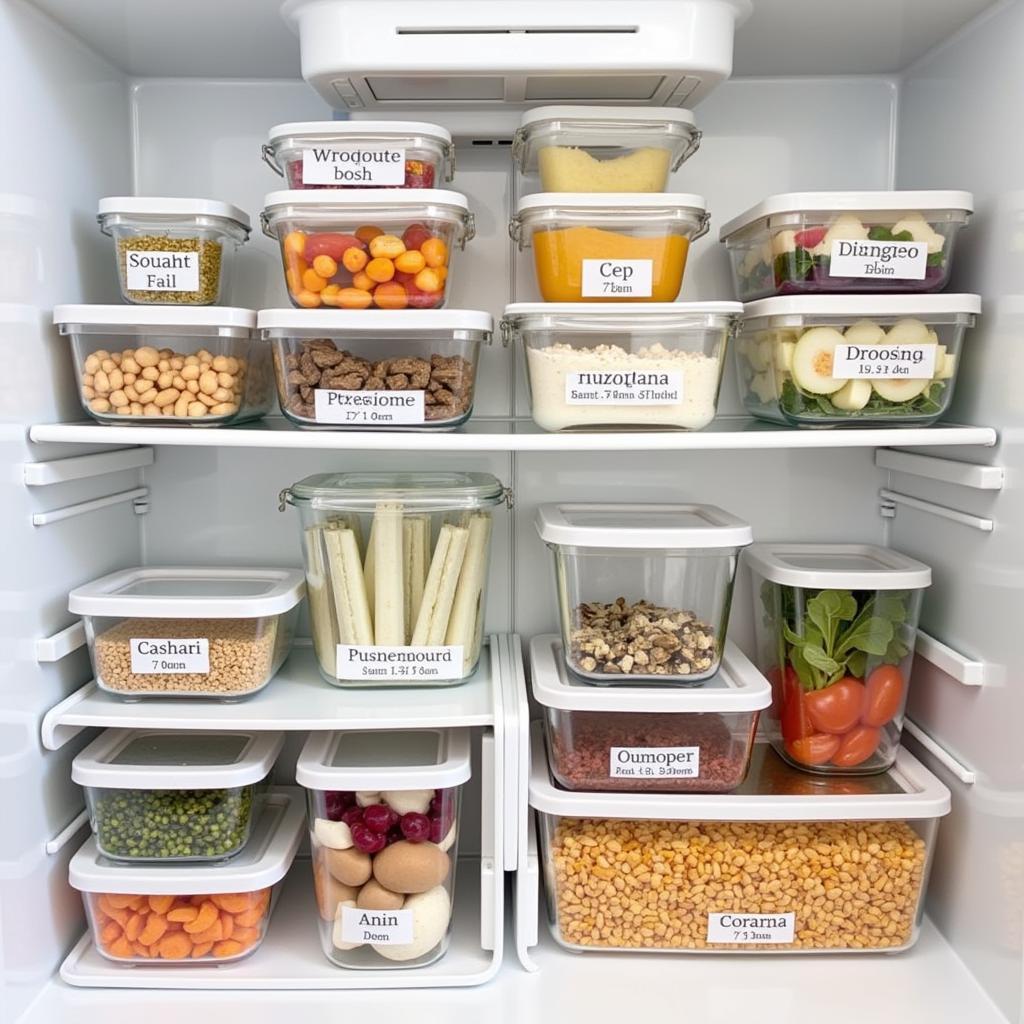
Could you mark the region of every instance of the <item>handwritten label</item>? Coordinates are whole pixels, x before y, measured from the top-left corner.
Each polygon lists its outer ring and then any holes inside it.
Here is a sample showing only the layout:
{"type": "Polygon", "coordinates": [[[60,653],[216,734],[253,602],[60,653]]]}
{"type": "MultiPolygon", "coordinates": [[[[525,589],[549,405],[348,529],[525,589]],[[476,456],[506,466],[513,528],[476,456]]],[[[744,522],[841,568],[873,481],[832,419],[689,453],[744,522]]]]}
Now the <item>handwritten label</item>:
{"type": "Polygon", "coordinates": [[[361,391],[326,389],[319,389],[314,392],[314,415],[318,423],[361,425],[366,424],[378,426],[423,424],[425,420],[425,400],[423,391],[361,391]]]}
{"type": "Polygon", "coordinates": [[[582,263],[582,289],[581,293],[583,297],[648,297],[652,296],[653,260],[618,260],[584,259],[582,263]]]}
{"type": "Polygon", "coordinates": [[[125,254],[125,277],[127,290],[149,290],[173,292],[193,292],[199,290],[199,271],[200,255],[198,251],[129,250],[125,254]]]}
{"type": "Polygon", "coordinates": [[[342,148],[314,147],[302,151],[302,176],[304,184],[363,186],[402,186],[405,182],[406,149],[393,147],[352,147],[342,148]]]}
{"type": "Polygon", "coordinates": [[[336,654],[337,678],[350,681],[398,679],[421,680],[448,680],[461,678],[463,674],[463,645],[438,646],[356,645],[338,644],[336,654]]]}
{"type": "Polygon", "coordinates": [[[700,773],[700,747],[611,747],[609,753],[609,777],[616,778],[698,778],[700,773]]]}
{"type": "Polygon", "coordinates": [[[377,945],[404,945],[413,942],[413,911],[399,909],[386,911],[361,909],[354,907],[341,907],[341,933],[343,941],[351,943],[371,943],[377,945]]]}
{"type": "Polygon", "coordinates": [[[930,379],[934,376],[938,345],[933,344],[867,345],[840,344],[836,346],[833,357],[833,376],[837,379],[867,379],[872,378],[895,379],[930,379]]]}
{"type": "Polygon", "coordinates": [[[922,280],[926,277],[928,252],[926,243],[915,242],[855,240],[835,239],[831,246],[829,277],[880,278],[922,280]]]}
{"type": "Polygon", "coordinates": [[[208,674],[210,670],[209,661],[209,641],[205,638],[183,639],[155,638],[132,638],[130,642],[131,673],[136,674],[208,674]]]}
{"type": "Polygon", "coordinates": [[[707,943],[748,944],[782,944],[793,943],[795,936],[795,912],[773,914],[708,913],[707,943]]]}
{"type": "Polygon", "coordinates": [[[675,405],[683,401],[683,373],[679,371],[667,372],[640,372],[628,371],[620,372],[587,371],[566,373],[565,382],[565,400],[567,405],[592,405],[603,406],[620,405],[643,406],[675,405]]]}

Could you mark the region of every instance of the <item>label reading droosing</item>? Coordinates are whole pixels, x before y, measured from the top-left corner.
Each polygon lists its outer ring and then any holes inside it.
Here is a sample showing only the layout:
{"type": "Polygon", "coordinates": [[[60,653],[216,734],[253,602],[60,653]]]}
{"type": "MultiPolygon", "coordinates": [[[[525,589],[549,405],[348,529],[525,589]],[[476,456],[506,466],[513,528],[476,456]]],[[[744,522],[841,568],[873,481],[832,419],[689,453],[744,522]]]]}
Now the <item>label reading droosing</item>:
{"type": "Polygon", "coordinates": [[[898,379],[931,379],[935,373],[937,344],[868,345],[840,344],[836,346],[833,357],[833,376],[837,379],[864,379],[869,378],[898,379]]]}
{"type": "Polygon", "coordinates": [[[317,423],[345,424],[396,425],[424,424],[425,420],[425,400],[423,391],[362,391],[327,389],[319,389],[314,392],[314,413],[317,423]]]}
{"type": "Polygon", "coordinates": [[[200,256],[199,251],[180,251],[136,250],[128,249],[125,253],[126,264],[125,279],[127,290],[145,290],[175,292],[194,292],[199,290],[200,282],[199,276],[200,256]]]}
{"type": "Polygon", "coordinates": [[[209,641],[205,638],[182,639],[144,638],[138,639],[132,638],[130,644],[131,673],[136,674],[208,674],[210,670],[209,659],[209,641]]]}
{"type": "Polygon", "coordinates": [[[361,909],[354,907],[342,907],[341,933],[343,941],[354,943],[371,943],[377,945],[404,945],[413,942],[413,911],[400,909],[387,911],[361,909]]]}
{"type": "Polygon", "coordinates": [[[729,912],[725,913],[708,913],[707,943],[754,944],[784,944],[793,943],[795,936],[795,912],[773,914],[747,914],[729,912]]]}
{"type": "Polygon", "coordinates": [[[829,270],[829,277],[856,278],[880,278],[922,280],[926,277],[928,253],[927,244],[922,242],[855,240],[836,239],[832,241],[829,270]]]}
{"type": "Polygon", "coordinates": [[[565,379],[565,402],[569,405],[591,405],[606,406],[615,405],[648,406],[673,405],[681,403],[683,399],[683,382],[684,374],[680,371],[665,372],[611,371],[567,372],[565,379]]]}
{"type": "Polygon", "coordinates": [[[616,778],[698,778],[700,773],[700,748],[695,746],[685,747],[611,747],[609,753],[609,777],[616,778]]]}
{"type": "Polygon", "coordinates": [[[653,260],[646,259],[634,260],[618,260],[584,259],[582,263],[582,289],[581,293],[584,298],[595,297],[648,297],[652,296],[653,260]]]}
{"type": "Polygon", "coordinates": [[[439,646],[378,646],[337,644],[337,679],[351,681],[382,679],[438,680],[460,679],[463,674],[463,645],[439,646]]]}
{"type": "Polygon", "coordinates": [[[317,147],[302,150],[302,178],[305,185],[392,186],[402,186],[405,182],[406,149],[393,147],[350,147],[342,148],[317,147]]]}

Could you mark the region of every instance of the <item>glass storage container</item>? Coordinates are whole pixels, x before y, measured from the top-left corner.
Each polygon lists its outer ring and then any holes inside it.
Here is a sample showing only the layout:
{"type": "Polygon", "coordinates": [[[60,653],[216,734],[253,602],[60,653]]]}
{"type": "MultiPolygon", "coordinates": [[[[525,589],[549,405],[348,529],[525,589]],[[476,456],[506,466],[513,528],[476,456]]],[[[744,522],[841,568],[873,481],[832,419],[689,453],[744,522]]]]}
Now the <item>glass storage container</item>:
{"type": "Polygon", "coordinates": [[[157,697],[204,697],[231,700],[253,694],[268,684],[290,652],[300,602],[306,590],[301,570],[191,567],[171,568],[143,567],[118,571],[70,591],[68,609],[83,617],[93,670],[99,688],[126,698],[157,697]]]}
{"type": "Polygon", "coordinates": [[[790,193],[771,196],[725,224],[718,235],[729,253],[737,298],[745,302],[773,295],[789,295],[807,292],[939,292],[948,284],[957,234],[973,212],[973,195],[965,191],[927,191],[871,191],[790,193]]]}
{"type": "Polygon", "coordinates": [[[639,302],[673,302],[680,292],[690,243],[707,233],[708,217],[703,197],[687,194],[576,193],[539,193],[521,198],[509,232],[521,250],[532,247],[539,291],[544,302],[618,301],[639,302]]]}
{"type": "Polygon", "coordinates": [[[758,667],[774,685],[773,710],[763,720],[769,740],[782,757],[803,770],[821,774],[869,774],[887,771],[898,755],[923,592],[931,583],[930,567],[886,548],[854,544],[779,543],[751,545],[743,556],[752,576],[758,667]]]}
{"type": "Polygon", "coordinates": [[[360,970],[418,967],[433,963],[446,953],[450,938],[460,823],[461,789],[471,776],[469,733],[465,730],[312,733],[297,761],[296,779],[307,791],[314,882],[322,948],[329,961],[341,967],[360,970]]]}
{"type": "Polygon", "coordinates": [[[438,189],[321,189],[272,192],[266,198],[261,220],[264,233],[279,242],[286,284],[292,304],[301,308],[376,309],[393,310],[438,308],[445,305],[454,253],[475,235],[475,223],[464,194],[438,189]]]}
{"type": "Polygon", "coordinates": [[[959,372],[963,335],[980,311],[980,296],[969,294],[818,296],[814,295],[777,297],[746,304],[740,335],[734,347],[740,391],[746,408],[758,418],[795,426],[834,426],[923,425],[937,421],[948,409],[959,372]]]}
{"type": "Polygon", "coordinates": [[[751,526],[715,506],[692,504],[540,504],[534,521],[539,534],[554,554],[557,596],[564,658],[571,674],[593,683],[623,685],[650,683],[693,686],[717,673],[727,630],[738,552],[752,541],[751,526]]]}
{"type": "Polygon", "coordinates": [[[729,302],[702,303],[596,304],[517,303],[506,307],[501,327],[506,341],[521,339],[525,350],[533,419],[538,426],[549,431],[635,428],[662,429],[700,429],[708,425],[715,416],[727,345],[739,326],[742,304],[729,302]]]}
{"type": "Polygon", "coordinates": [[[461,683],[473,674],[481,651],[493,508],[507,497],[501,482],[487,473],[425,472],[400,473],[364,472],[313,475],[282,492],[282,500],[299,508],[314,647],[324,679],[338,686],[443,686],[461,683]]]}

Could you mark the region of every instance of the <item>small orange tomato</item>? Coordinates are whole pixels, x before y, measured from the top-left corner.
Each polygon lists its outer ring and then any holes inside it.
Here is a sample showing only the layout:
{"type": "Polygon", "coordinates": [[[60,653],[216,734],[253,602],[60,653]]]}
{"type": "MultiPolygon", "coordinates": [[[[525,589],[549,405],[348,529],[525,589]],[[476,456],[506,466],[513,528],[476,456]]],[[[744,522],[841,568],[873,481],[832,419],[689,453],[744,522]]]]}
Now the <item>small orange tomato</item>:
{"type": "Polygon", "coordinates": [[[898,666],[892,665],[882,665],[875,668],[867,677],[865,702],[861,720],[864,725],[876,728],[886,724],[898,715],[902,708],[905,691],[903,676],[898,666]]]}
{"type": "Polygon", "coordinates": [[[302,307],[307,308],[317,308],[321,305],[322,301],[319,293],[308,290],[303,290],[294,296],[295,301],[302,307]]]}
{"type": "Polygon", "coordinates": [[[415,274],[424,269],[426,265],[426,259],[420,251],[412,250],[408,250],[399,255],[395,260],[396,269],[401,272],[415,274]]]}
{"type": "Polygon", "coordinates": [[[436,271],[432,267],[427,267],[415,275],[414,282],[415,286],[423,292],[434,293],[441,291],[443,283],[436,271]]]}
{"type": "Polygon", "coordinates": [[[408,297],[404,286],[397,282],[392,281],[378,285],[373,294],[373,300],[377,308],[397,310],[404,309],[408,304],[408,297]]]}
{"type": "Polygon", "coordinates": [[[286,280],[289,291],[294,294],[303,290],[302,277],[302,272],[293,267],[286,270],[286,280]]]}
{"type": "Polygon", "coordinates": [[[361,290],[371,293],[375,286],[375,282],[364,272],[359,272],[354,274],[352,283],[352,287],[361,290]]]}
{"type": "Polygon", "coordinates": [[[321,292],[327,285],[327,280],[319,275],[314,269],[310,268],[305,271],[302,276],[302,281],[304,288],[312,292],[321,292]]]}
{"type": "Polygon", "coordinates": [[[442,266],[433,268],[438,276],[442,284],[447,280],[448,274],[448,270],[447,266],[442,266]]]}
{"type": "Polygon", "coordinates": [[[338,306],[338,297],[341,290],[341,286],[337,284],[330,284],[320,292],[321,299],[324,305],[333,306],[338,306]]]}
{"type": "Polygon", "coordinates": [[[786,744],[786,750],[795,761],[801,764],[812,765],[819,765],[824,764],[831,760],[840,747],[840,737],[831,734],[817,733],[803,738],[794,740],[786,744]]]}
{"type": "Polygon", "coordinates": [[[300,231],[292,231],[285,236],[283,244],[286,253],[293,253],[298,255],[302,255],[305,249],[306,241],[306,235],[300,231]]]}
{"type": "Polygon", "coordinates": [[[364,269],[368,262],[369,258],[365,250],[352,247],[347,249],[342,258],[342,265],[349,271],[354,274],[364,269]]]}
{"type": "Polygon", "coordinates": [[[364,225],[356,229],[355,233],[355,237],[367,244],[373,239],[380,235],[384,234],[383,230],[378,227],[371,225],[364,225]]]}
{"type": "Polygon", "coordinates": [[[448,261],[448,250],[444,241],[436,236],[427,240],[421,245],[420,249],[425,259],[427,266],[432,268],[446,265],[448,261]]]}
{"type": "Polygon", "coordinates": [[[314,258],[313,263],[313,268],[318,275],[323,278],[329,280],[334,277],[338,270],[338,264],[333,258],[325,254],[321,254],[314,258]]]}
{"type": "Polygon", "coordinates": [[[375,258],[370,260],[366,267],[365,272],[368,277],[373,281],[378,283],[385,283],[391,281],[395,273],[395,265],[390,259],[384,258],[375,258]]]}
{"type": "Polygon", "coordinates": [[[848,768],[859,765],[868,760],[875,752],[881,740],[881,731],[877,728],[861,725],[852,729],[840,738],[840,744],[838,749],[831,758],[831,763],[837,767],[848,768]]]}
{"type": "Polygon", "coordinates": [[[340,290],[337,296],[337,305],[345,309],[365,309],[370,305],[373,299],[370,293],[356,288],[345,288],[340,290]]]}
{"type": "Polygon", "coordinates": [[[394,260],[407,250],[405,244],[398,236],[382,234],[373,238],[369,243],[370,255],[375,258],[381,257],[394,260]]]}

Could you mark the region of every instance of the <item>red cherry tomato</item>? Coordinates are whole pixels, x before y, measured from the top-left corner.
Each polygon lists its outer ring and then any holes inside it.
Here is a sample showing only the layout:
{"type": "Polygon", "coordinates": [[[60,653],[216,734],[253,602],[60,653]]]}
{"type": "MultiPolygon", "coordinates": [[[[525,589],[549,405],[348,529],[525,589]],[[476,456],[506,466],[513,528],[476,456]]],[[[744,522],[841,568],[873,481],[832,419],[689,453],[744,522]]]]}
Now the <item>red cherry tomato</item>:
{"type": "Polygon", "coordinates": [[[310,264],[317,255],[327,255],[339,263],[347,249],[354,247],[365,249],[365,244],[353,235],[334,233],[320,233],[307,236],[303,257],[310,264]]]}
{"type": "Polygon", "coordinates": [[[433,237],[432,233],[422,224],[414,223],[403,232],[402,239],[408,250],[419,250],[424,242],[433,237]]]}
{"type": "Polygon", "coordinates": [[[883,665],[874,669],[867,677],[864,708],[861,719],[864,725],[879,728],[891,721],[901,710],[904,697],[904,682],[902,674],[897,666],[883,665]]]}
{"type": "Polygon", "coordinates": [[[831,758],[832,764],[838,767],[848,768],[861,764],[874,754],[879,744],[881,737],[881,731],[877,728],[860,725],[851,730],[841,738],[838,749],[831,758]]]}
{"type": "Polygon", "coordinates": [[[803,690],[795,670],[787,664],[782,671],[781,683],[778,695],[780,724],[783,739],[787,742],[805,738],[815,731],[806,713],[803,703],[803,690]]]}
{"type": "Polygon", "coordinates": [[[764,674],[770,685],[772,694],[772,701],[767,711],[767,716],[774,720],[778,720],[780,716],[783,704],[782,687],[782,683],[783,673],[781,668],[775,667],[765,671],[764,674]]]}
{"type": "Polygon", "coordinates": [[[791,742],[786,744],[786,749],[792,758],[799,763],[809,765],[822,765],[833,759],[840,747],[840,737],[830,734],[818,733],[791,742]]]}
{"type": "Polygon", "coordinates": [[[804,705],[815,732],[843,734],[857,724],[860,719],[864,706],[864,685],[858,680],[850,675],[823,689],[804,693],[804,705]]]}
{"type": "Polygon", "coordinates": [[[408,305],[412,308],[429,309],[437,307],[443,301],[444,295],[443,291],[431,293],[425,292],[419,289],[413,284],[406,284],[405,286],[408,298],[408,305]]]}
{"type": "Polygon", "coordinates": [[[805,249],[812,249],[821,243],[827,232],[827,228],[823,227],[815,227],[796,232],[794,239],[796,245],[805,249]]]}

